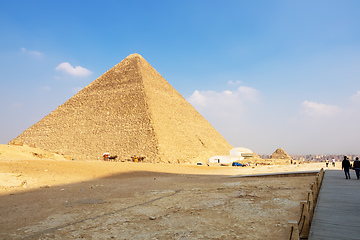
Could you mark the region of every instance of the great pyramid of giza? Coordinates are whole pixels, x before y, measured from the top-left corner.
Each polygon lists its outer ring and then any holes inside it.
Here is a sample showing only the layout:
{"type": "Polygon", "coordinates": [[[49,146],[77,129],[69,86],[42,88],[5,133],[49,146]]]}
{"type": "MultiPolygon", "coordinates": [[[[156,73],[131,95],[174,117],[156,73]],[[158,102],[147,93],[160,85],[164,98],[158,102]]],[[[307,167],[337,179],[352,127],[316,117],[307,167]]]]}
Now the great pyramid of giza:
{"type": "Polygon", "coordinates": [[[149,162],[161,162],[178,163],[204,161],[214,155],[227,154],[232,147],[165,79],[139,54],[132,54],[84,88],[71,98],[9,143],[22,142],[29,145],[33,144],[46,150],[70,156],[76,159],[92,160],[101,159],[103,153],[108,151],[112,155],[117,155],[119,159],[128,159],[133,155],[146,157],[145,160],[149,162]]]}

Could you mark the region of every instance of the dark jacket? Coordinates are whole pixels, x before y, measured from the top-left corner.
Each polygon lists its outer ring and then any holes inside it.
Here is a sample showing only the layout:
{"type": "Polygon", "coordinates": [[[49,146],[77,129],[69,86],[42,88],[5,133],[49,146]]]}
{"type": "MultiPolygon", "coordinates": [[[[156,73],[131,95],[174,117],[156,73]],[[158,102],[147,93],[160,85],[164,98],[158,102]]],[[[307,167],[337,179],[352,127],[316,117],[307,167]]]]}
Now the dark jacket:
{"type": "Polygon", "coordinates": [[[360,170],[360,161],[359,160],[355,160],[353,164],[353,168],[356,169],[354,168],[359,168],[360,170]]]}
{"type": "Polygon", "coordinates": [[[345,168],[350,168],[351,165],[349,160],[345,159],[342,161],[342,166],[343,170],[345,168]]]}

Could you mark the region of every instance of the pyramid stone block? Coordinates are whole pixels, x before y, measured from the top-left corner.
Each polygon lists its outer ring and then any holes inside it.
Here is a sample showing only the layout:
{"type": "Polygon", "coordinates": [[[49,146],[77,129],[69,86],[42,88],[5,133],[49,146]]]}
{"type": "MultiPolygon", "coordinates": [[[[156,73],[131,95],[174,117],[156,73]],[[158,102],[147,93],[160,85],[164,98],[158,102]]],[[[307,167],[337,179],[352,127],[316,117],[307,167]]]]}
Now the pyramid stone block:
{"type": "Polygon", "coordinates": [[[118,159],[128,159],[133,155],[146,157],[147,162],[163,162],[178,163],[204,161],[211,156],[216,155],[227,154],[232,147],[166,80],[142,57],[138,54],[132,54],[83,89],[48,115],[32,126],[10,142],[11,143],[20,141],[28,145],[33,144],[46,150],[72,156],[76,159],[99,160],[104,152],[109,152],[113,155],[118,155],[118,159]]]}

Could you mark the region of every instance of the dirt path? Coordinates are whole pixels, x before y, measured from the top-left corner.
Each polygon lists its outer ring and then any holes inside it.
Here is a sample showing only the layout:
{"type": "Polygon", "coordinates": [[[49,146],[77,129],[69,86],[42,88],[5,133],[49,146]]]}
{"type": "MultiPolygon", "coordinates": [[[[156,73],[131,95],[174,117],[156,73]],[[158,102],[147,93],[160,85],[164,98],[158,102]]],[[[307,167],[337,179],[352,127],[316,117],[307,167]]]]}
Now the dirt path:
{"type": "Polygon", "coordinates": [[[97,161],[89,162],[58,160],[18,160],[0,159],[0,186],[0,239],[75,239],[79,238],[92,239],[253,239],[285,239],[288,235],[287,221],[297,219],[299,215],[299,201],[304,200],[310,184],[314,180],[314,176],[279,178],[229,178],[230,175],[267,172],[315,169],[320,169],[318,165],[296,167],[290,166],[246,168],[170,165],[101,162],[97,161]],[[24,186],[19,187],[23,181],[27,181],[24,186]]]}

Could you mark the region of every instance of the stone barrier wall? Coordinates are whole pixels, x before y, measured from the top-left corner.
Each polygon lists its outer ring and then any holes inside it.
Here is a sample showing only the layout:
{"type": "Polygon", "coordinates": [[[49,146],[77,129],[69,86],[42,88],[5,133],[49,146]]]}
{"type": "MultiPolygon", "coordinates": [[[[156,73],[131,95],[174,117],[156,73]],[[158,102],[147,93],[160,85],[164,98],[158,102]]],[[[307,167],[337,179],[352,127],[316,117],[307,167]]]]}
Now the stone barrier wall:
{"type": "Polygon", "coordinates": [[[319,194],[323,179],[325,173],[323,167],[317,175],[314,182],[310,185],[310,189],[307,193],[307,201],[300,201],[300,217],[298,221],[289,221],[290,229],[289,240],[293,240],[308,239],[309,234],[312,220],[313,218],[315,209],[319,194]]]}

